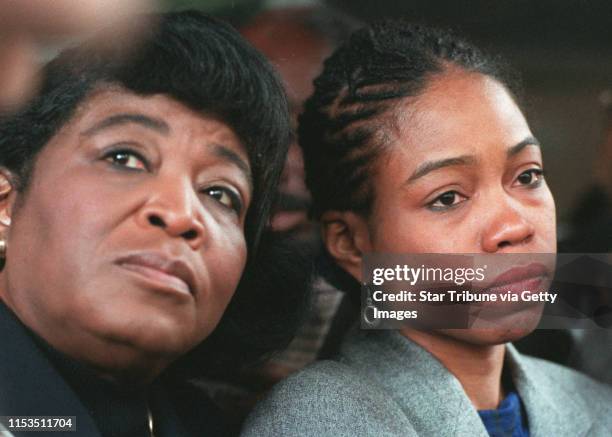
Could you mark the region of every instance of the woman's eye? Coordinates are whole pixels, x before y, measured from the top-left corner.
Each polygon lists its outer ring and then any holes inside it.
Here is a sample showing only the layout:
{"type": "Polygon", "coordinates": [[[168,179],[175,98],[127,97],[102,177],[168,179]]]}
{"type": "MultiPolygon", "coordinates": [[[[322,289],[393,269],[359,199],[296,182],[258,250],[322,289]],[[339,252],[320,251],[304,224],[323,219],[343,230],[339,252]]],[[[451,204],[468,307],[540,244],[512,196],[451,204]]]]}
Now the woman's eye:
{"type": "Polygon", "coordinates": [[[213,198],[218,202],[224,206],[234,211],[239,215],[242,210],[242,203],[240,199],[239,195],[232,190],[228,188],[219,186],[213,186],[203,190],[203,193],[213,198]]]}
{"type": "Polygon", "coordinates": [[[440,211],[448,209],[453,207],[467,200],[467,198],[456,191],[448,191],[442,194],[428,204],[428,208],[435,211],[440,211]]]}
{"type": "Polygon", "coordinates": [[[121,150],[117,151],[112,151],[106,154],[103,158],[115,166],[127,168],[135,170],[147,170],[147,165],[144,159],[138,154],[134,152],[126,150],[121,150]]]}
{"type": "Polygon", "coordinates": [[[521,186],[538,186],[543,181],[544,177],[544,171],[539,168],[534,168],[526,171],[520,174],[517,178],[517,183],[521,186]]]}

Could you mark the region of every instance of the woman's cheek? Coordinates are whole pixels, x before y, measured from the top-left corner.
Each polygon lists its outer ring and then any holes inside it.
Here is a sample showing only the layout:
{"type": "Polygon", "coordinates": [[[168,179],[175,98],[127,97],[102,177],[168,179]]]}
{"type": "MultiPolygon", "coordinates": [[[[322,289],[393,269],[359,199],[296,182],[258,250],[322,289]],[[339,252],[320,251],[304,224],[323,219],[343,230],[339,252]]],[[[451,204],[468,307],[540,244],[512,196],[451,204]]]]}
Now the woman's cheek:
{"type": "Polygon", "coordinates": [[[229,302],[240,280],[247,260],[247,251],[245,238],[242,229],[235,225],[219,228],[219,235],[215,259],[209,259],[208,263],[219,266],[215,272],[214,282],[222,287],[220,289],[226,289],[225,296],[229,302]],[[225,262],[218,262],[223,260],[225,262]]]}
{"type": "Polygon", "coordinates": [[[554,197],[546,185],[545,188],[540,206],[537,210],[534,219],[537,224],[538,230],[546,247],[541,251],[545,253],[556,252],[556,207],[554,197]]]}

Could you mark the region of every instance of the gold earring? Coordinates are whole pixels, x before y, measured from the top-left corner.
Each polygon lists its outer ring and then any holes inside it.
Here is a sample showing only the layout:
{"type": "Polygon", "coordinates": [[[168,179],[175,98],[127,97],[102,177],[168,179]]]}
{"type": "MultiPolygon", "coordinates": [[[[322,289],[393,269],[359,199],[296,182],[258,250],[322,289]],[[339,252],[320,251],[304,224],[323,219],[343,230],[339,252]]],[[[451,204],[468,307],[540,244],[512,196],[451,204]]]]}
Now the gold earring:
{"type": "Polygon", "coordinates": [[[0,238],[0,259],[4,259],[6,258],[6,254],[7,244],[5,239],[4,238],[0,238]]]}

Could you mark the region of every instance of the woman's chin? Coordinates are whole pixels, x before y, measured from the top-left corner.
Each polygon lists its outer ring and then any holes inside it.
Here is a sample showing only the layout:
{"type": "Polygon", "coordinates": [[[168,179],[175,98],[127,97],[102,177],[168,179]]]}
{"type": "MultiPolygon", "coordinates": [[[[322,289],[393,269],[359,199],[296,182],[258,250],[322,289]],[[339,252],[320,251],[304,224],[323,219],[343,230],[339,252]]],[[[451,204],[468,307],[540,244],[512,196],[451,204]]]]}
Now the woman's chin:
{"type": "Polygon", "coordinates": [[[486,346],[502,344],[516,341],[530,334],[534,329],[513,328],[509,327],[507,328],[483,329],[470,329],[468,334],[463,339],[467,342],[475,345],[486,346]]]}
{"type": "Polygon", "coordinates": [[[471,344],[481,346],[497,345],[516,341],[528,335],[536,329],[539,322],[541,311],[520,313],[510,315],[503,319],[498,319],[493,322],[484,320],[480,320],[476,322],[468,329],[452,329],[444,330],[445,334],[458,340],[471,344]]]}
{"type": "Polygon", "coordinates": [[[62,352],[95,369],[99,372],[111,375],[136,375],[141,374],[143,381],[152,380],[172,362],[199,344],[208,334],[196,337],[194,333],[199,331],[185,322],[186,320],[179,321],[171,317],[157,317],[153,319],[144,319],[134,317],[126,323],[106,323],[102,325],[90,325],[85,328],[82,335],[58,346],[62,352]]]}

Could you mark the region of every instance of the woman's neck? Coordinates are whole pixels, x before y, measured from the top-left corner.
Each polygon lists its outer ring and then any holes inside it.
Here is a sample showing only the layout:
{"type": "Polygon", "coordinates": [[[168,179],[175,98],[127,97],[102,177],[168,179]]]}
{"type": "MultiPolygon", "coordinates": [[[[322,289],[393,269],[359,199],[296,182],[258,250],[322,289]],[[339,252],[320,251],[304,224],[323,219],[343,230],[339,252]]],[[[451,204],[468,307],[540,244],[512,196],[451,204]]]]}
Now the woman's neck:
{"type": "Polygon", "coordinates": [[[474,345],[439,332],[426,332],[405,328],[400,333],[425,349],[435,357],[458,379],[471,402],[477,410],[495,409],[504,397],[503,387],[501,381],[505,349],[505,345],[474,345]]]}

